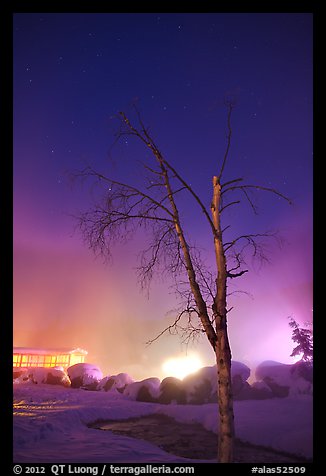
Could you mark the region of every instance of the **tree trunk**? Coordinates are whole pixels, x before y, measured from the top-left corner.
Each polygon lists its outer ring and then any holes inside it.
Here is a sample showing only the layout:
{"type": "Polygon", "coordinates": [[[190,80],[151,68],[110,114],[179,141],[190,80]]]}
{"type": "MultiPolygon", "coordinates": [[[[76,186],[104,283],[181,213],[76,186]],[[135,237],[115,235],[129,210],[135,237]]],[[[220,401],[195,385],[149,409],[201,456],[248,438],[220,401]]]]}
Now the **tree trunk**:
{"type": "Polygon", "coordinates": [[[231,365],[231,357],[226,328],[218,331],[217,336],[216,353],[218,388],[219,425],[218,438],[218,462],[223,463],[233,463],[234,425],[233,401],[232,390],[231,365]]]}
{"type": "Polygon", "coordinates": [[[231,463],[233,459],[234,427],[233,399],[232,392],[231,361],[231,352],[228,338],[227,329],[226,291],[227,285],[227,276],[226,261],[223,247],[221,226],[220,225],[220,206],[221,188],[218,176],[213,178],[213,198],[211,207],[214,226],[215,228],[214,245],[217,269],[216,292],[214,303],[214,314],[216,322],[216,361],[217,365],[219,420],[218,445],[218,461],[222,463],[231,463]]]}

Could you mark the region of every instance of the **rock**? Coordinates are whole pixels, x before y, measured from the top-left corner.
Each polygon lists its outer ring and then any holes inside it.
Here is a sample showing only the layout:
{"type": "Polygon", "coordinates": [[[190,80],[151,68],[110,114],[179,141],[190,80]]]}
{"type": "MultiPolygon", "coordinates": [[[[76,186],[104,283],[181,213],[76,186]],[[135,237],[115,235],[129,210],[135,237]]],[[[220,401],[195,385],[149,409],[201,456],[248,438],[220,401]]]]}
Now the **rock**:
{"type": "Polygon", "coordinates": [[[27,382],[27,381],[31,382],[35,384],[41,384],[61,385],[67,387],[71,385],[70,379],[64,370],[59,369],[55,368],[41,367],[30,367],[32,368],[25,369],[23,373],[19,376],[18,381],[27,382]]]}
{"type": "Polygon", "coordinates": [[[308,362],[300,361],[295,363],[292,367],[291,372],[293,377],[302,378],[310,383],[313,383],[313,365],[308,362]]]}
{"type": "Polygon", "coordinates": [[[67,387],[71,386],[71,383],[69,378],[67,374],[62,370],[57,369],[53,369],[47,373],[46,379],[44,383],[48,384],[57,385],[61,385],[67,387]]]}
{"type": "Polygon", "coordinates": [[[289,396],[289,395],[294,396],[302,394],[312,394],[313,390],[312,377],[313,368],[309,363],[302,362],[298,362],[294,364],[284,364],[272,361],[265,361],[256,368],[256,377],[258,381],[263,381],[270,389],[275,397],[283,398],[289,396]]]}
{"type": "Polygon", "coordinates": [[[273,398],[273,394],[270,388],[265,382],[261,381],[262,382],[254,382],[251,387],[252,389],[252,398],[255,399],[262,399],[273,398]]]}
{"type": "Polygon", "coordinates": [[[108,377],[110,378],[106,378],[100,381],[97,388],[99,390],[103,390],[107,392],[107,391],[111,390],[112,387],[114,383],[114,378],[112,377],[108,377]]]}
{"type": "MultiPolygon", "coordinates": [[[[267,385],[263,384],[265,386],[260,388],[250,385],[248,382],[244,382],[244,383],[240,391],[234,396],[234,400],[260,400],[273,397],[273,395],[271,391],[267,385]]],[[[261,383],[263,382],[258,382],[261,383]]]]}
{"type": "Polygon", "coordinates": [[[83,384],[83,380],[81,376],[77,376],[79,377],[71,378],[71,387],[74,388],[80,388],[83,384]]]}
{"type": "Polygon", "coordinates": [[[157,398],[156,398],[151,394],[150,389],[145,385],[141,385],[143,386],[140,386],[137,394],[136,401],[144,402],[155,403],[157,402],[157,398]]]}
{"type": "Polygon", "coordinates": [[[289,391],[290,387],[286,385],[281,385],[276,382],[270,377],[266,377],[262,380],[269,386],[274,396],[281,398],[287,397],[289,395],[289,391]]]}
{"type": "Polygon", "coordinates": [[[216,366],[211,366],[209,367],[204,367],[192,374],[187,375],[183,380],[183,387],[186,393],[186,399],[187,403],[192,404],[196,404],[209,403],[215,401],[215,397],[217,394],[217,377],[216,366]]]}
{"type": "Polygon", "coordinates": [[[241,362],[237,361],[232,361],[231,364],[231,374],[233,380],[237,376],[241,377],[242,382],[246,382],[250,376],[251,372],[250,368],[245,364],[241,362]]]}
{"type": "Polygon", "coordinates": [[[127,385],[126,386],[123,392],[123,394],[133,400],[151,402],[157,402],[159,395],[160,380],[155,377],[151,377],[153,378],[148,378],[143,380],[139,382],[133,382],[127,385]]]}
{"type": "Polygon", "coordinates": [[[174,403],[181,404],[186,404],[186,392],[183,387],[183,383],[180,379],[173,377],[167,377],[161,381],[160,388],[159,387],[160,393],[158,398],[158,402],[164,404],[174,403]]]}
{"type": "Polygon", "coordinates": [[[232,389],[234,398],[236,398],[239,393],[240,395],[240,393],[243,388],[245,383],[248,383],[244,381],[243,382],[242,376],[238,374],[232,378],[232,389]]]}
{"type": "Polygon", "coordinates": [[[14,367],[13,374],[13,379],[17,379],[23,375],[25,373],[26,373],[25,369],[15,369],[14,367]]]}
{"type": "Polygon", "coordinates": [[[213,367],[206,367],[201,369],[197,372],[193,374],[188,375],[183,379],[183,383],[186,394],[187,403],[192,404],[197,404],[210,403],[216,394],[217,380],[216,369],[213,365],[213,367]]]}
{"type": "Polygon", "coordinates": [[[114,390],[118,391],[119,393],[123,393],[127,385],[134,382],[132,378],[126,373],[119,373],[118,375],[108,376],[104,378],[100,381],[98,385],[97,390],[107,391],[114,390]]]}
{"type": "Polygon", "coordinates": [[[68,368],[67,371],[69,377],[71,381],[71,386],[74,388],[82,388],[88,390],[96,390],[98,385],[100,381],[103,377],[101,370],[95,365],[87,363],[78,363],[68,368]]]}
{"type": "MultiPolygon", "coordinates": [[[[195,404],[212,403],[217,402],[217,367],[215,366],[203,367],[195,373],[188,375],[183,379],[184,387],[186,391],[187,403],[195,404]]],[[[245,392],[244,387],[247,391],[246,381],[249,377],[251,372],[249,366],[237,361],[232,361],[231,366],[231,372],[234,397],[242,391],[245,392]]]]}

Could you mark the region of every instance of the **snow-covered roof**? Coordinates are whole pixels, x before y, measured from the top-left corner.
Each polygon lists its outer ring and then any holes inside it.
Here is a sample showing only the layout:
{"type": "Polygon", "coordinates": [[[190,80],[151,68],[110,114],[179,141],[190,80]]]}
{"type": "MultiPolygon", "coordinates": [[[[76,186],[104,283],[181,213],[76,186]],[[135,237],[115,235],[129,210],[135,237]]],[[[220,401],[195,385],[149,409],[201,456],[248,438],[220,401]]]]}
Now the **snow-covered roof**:
{"type": "Polygon", "coordinates": [[[86,355],[89,353],[85,350],[80,348],[73,348],[75,349],[67,348],[42,348],[22,347],[14,347],[13,349],[13,353],[16,354],[39,354],[43,355],[48,354],[54,355],[57,354],[81,354],[86,355]]]}

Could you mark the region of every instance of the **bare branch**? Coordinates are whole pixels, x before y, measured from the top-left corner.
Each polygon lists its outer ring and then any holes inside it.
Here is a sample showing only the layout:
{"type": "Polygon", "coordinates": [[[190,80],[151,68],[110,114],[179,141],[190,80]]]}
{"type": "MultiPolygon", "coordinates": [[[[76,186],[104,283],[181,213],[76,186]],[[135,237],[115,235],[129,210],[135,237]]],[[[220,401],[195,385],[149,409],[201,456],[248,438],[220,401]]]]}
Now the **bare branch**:
{"type": "Polygon", "coordinates": [[[231,115],[233,107],[233,103],[229,102],[228,107],[227,128],[228,126],[227,140],[227,144],[223,160],[220,171],[218,175],[219,179],[221,179],[225,166],[229,152],[230,147],[231,143],[231,137],[232,133],[231,124],[231,115]]]}
{"type": "Polygon", "coordinates": [[[160,208],[173,218],[173,213],[167,208],[151,196],[143,192],[135,187],[125,183],[111,179],[89,167],[87,167],[81,171],[76,173],[76,176],[85,177],[89,177],[93,176],[99,180],[102,180],[109,183],[109,187],[108,191],[110,192],[113,185],[121,187],[121,192],[127,193],[133,192],[137,195],[142,197],[146,199],[153,204],[160,208]]]}
{"type": "Polygon", "coordinates": [[[147,345],[151,345],[152,343],[156,341],[167,332],[171,334],[173,333],[173,332],[176,328],[178,323],[186,311],[182,311],[176,318],[174,322],[162,331],[155,337],[146,342],[147,345]]]}
{"type": "Polygon", "coordinates": [[[207,209],[200,199],[198,195],[195,193],[193,189],[168,162],[164,159],[164,162],[168,169],[169,169],[173,172],[175,176],[184,186],[190,193],[194,198],[195,200],[199,205],[207,220],[213,231],[214,231],[214,225],[207,209]]]}
{"type": "Polygon", "coordinates": [[[239,294],[244,294],[248,296],[249,298],[253,300],[254,298],[252,294],[247,291],[241,290],[233,290],[235,291],[228,292],[227,295],[228,297],[232,295],[239,294]]]}
{"type": "Polygon", "coordinates": [[[234,201],[227,204],[221,207],[219,211],[221,213],[227,208],[230,206],[237,204],[241,203],[240,202],[240,200],[236,200],[238,201],[234,201]]]}
{"type": "Polygon", "coordinates": [[[194,198],[200,207],[213,231],[214,230],[214,226],[209,213],[207,209],[199,197],[192,188],[186,181],[168,161],[163,157],[153,139],[151,138],[140,117],[139,111],[135,108],[142,128],[142,132],[138,131],[130,122],[129,120],[123,112],[119,113],[123,121],[127,126],[132,133],[140,138],[153,153],[160,165],[164,164],[164,166],[174,174],[174,177],[178,179],[181,184],[185,187],[194,198]]]}
{"type": "Polygon", "coordinates": [[[242,178],[238,178],[231,180],[223,183],[222,185],[221,183],[221,187],[222,189],[227,186],[233,183],[242,181],[244,179],[242,178]]]}
{"type": "Polygon", "coordinates": [[[290,204],[292,204],[292,201],[287,197],[275,189],[274,188],[264,187],[263,186],[248,184],[250,185],[238,185],[229,187],[225,189],[223,189],[222,194],[223,194],[229,191],[237,190],[238,189],[243,191],[244,193],[246,189],[253,189],[265,191],[272,193],[280,197],[285,200],[290,204]]]}
{"type": "Polygon", "coordinates": [[[141,265],[137,270],[142,289],[148,288],[153,276],[154,269],[161,270],[161,275],[171,273],[175,276],[180,268],[181,270],[181,264],[178,258],[179,252],[178,240],[176,240],[174,226],[172,223],[172,225],[159,227],[153,232],[153,237],[151,245],[141,253],[141,265]]]}
{"type": "Polygon", "coordinates": [[[245,189],[244,187],[242,190],[252,209],[254,213],[255,214],[257,215],[258,214],[257,207],[255,206],[248,193],[245,189]]]}
{"type": "Polygon", "coordinates": [[[171,335],[175,335],[177,334],[181,335],[182,341],[183,343],[188,344],[190,341],[195,339],[199,334],[203,334],[204,330],[200,327],[198,325],[194,325],[192,321],[192,315],[194,314],[198,317],[198,310],[194,307],[188,304],[186,308],[181,310],[177,315],[173,323],[161,331],[158,335],[151,339],[146,342],[146,345],[150,345],[156,341],[165,334],[168,333],[171,335]],[[185,324],[181,325],[181,321],[184,316],[186,316],[187,320],[185,324]]]}
{"type": "Polygon", "coordinates": [[[235,273],[227,272],[227,277],[230,278],[234,278],[239,277],[248,272],[248,270],[243,270],[237,273],[235,273]]]}
{"type": "Polygon", "coordinates": [[[262,233],[252,234],[242,235],[236,238],[230,242],[225,242],[224,245],[224,251],[226,252],[229,250],[237,243],[241,240],[244,240],[249,244],[255,247],[257,246],[257,242],[256,239],[259,238],[273,237],[276,238],[276,233],[274,232],[264,232],[266,233],[262,233]]]}

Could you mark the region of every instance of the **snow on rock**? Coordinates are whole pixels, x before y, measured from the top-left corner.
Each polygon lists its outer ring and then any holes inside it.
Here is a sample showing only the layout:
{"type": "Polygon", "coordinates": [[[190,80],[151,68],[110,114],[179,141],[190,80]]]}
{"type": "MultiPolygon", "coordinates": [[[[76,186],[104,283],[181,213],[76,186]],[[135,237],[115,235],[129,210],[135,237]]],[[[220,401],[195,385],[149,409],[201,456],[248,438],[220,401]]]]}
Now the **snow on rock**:
{"type": "Polygon", "coordinates": [[[134,382],[134,381],[130,375],[126,373],[119,373],[119,374],[111,376],[107,376],[102,379],[99,383],[97,387],[97,390],[104,391],[111,391],[115,390],[121,393],[123,393],[123,392],[127,385],[128,385],[134,382]]]}
{"type": "MultiPolygon", "coordinates": [[[[204,367],[194,373],[187,376],[183,379],[183,384],[187,397],[187,402],[191,404],[200,404],[213,402],[217,402],[217,369],[215,364],[214,366],[204,367]]],[[[231,373],[234,397],[236,398],[242,391],[241,399],[246,398],[250,398],[251,394],[251,389],[247,381],[250,375],[251,369],[246,365],[237,361],[232,361],[231,368],[231,373]]]]}
{"type": "Polygon", "coordinates": [[[13,381],[16,383],[29,383],[40,384],[42,383],[56,385],[70,386],[71,384],[70,380],[63,368],[53,367],[55,368],[35,367],[30,368],[22,369],[18,377],[13,381]]]}
{"type": "Polygon", "coordinates": [[[268,386],[275,397],[282,397],[293,396],[303,394],[312,394],[313,390],[312,377],[312,367],[308,364],[301,362],[294,364],[285,364],[273,361],[263,361],[256,369],[255,378],[256,376],[257,381],[262,381],[268,386]],[[309,370],[310,367],[311,373],[309,370]]]}
{"type": "Polygon", "coordinates": [[[311,383],[313,383],[313,365],[310,363],[302,361],[298,361],[300,362],[296,362],[293,366],[293,374],[294,378],[302,377],[305,380],[311,383]]]}
{"type": "Polygon", "coordinates": [[[63,369],[55,368],[35,368],[32,372],[32,381],[37,384],[40,383],[53,384],[66,386],[70,386],[71,384],[70,380],[68,376],[63,369]]]}
{"type": "Polygon", "coordinates": [[[269,386],[263,381],[257,381],[252,384],[252,388],[256,391],[256,393],[261,395],[263,399],[264,398],[271,398],[273,394],[269,386]]]}
{"type": "Polygon", "coordinates": [[[124,395],[133,400],[145,402],[156,402],[159,396],[160,392],[160,383],[161,383],[159,379],[155,377],[151,377],[138,382],[134,382],[127,385],[122,395],[124,395]]]}
{"type": "Polygon", "coordinates": [[[159,403],[166,404],[174,403],[181,404],[186,404],[186,392],[184,386],[183,381],[177,378],[173,377],[167,377],[162,380],[159,390],[160,391],[158,399],[159,403]]]}
{"type": "Polygon", "coordinates": [[[192,404],[201,404],[216,401],[217,389],[217,375],[216,366],[210,366],[208,367],[204,367],[200,369],[196,372],[188,375],[183,379],[183,387],[185,391],[187,403],[192,404]]]}
{"type": "Polygon", "coordinates": [[[31,382],[29,369],[25,368],[15,368],[13,372],[13,383],[24,383],[31,382]]]}
{"type": "Polygon", "coordinates": [[[250,376],[251,371],[249,367],[245,364],[241,362],[237,361],[232,361],[231,366],[231,374],[233,379],[236,376],[240,376],[243,382],[247,381],[250,376]]]}
{"type": "Polygon", "coordinates": [[[69,377],[71,381],[71,386],[74,388],[82,388],[90,390],[96,390],[98,384],[103,377],[102,371],[95,365],[88,363],[78,363],[68,368],[67,371],[69,377]]]}

